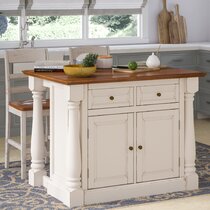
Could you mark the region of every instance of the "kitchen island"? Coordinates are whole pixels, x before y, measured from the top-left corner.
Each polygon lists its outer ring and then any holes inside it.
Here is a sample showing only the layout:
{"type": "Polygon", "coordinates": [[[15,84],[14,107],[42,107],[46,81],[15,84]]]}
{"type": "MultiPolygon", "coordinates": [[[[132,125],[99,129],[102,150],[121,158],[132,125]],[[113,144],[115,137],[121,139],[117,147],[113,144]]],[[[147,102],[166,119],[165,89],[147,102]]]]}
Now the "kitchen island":
{"type": "Polygon", "coordinates": [[[29,87],[33,93],[34,106],[31,147],[32,164],[29,173],[29,183],[34,186],[45,185],[48,193],[60,200],[65,204],[70,207],[148,195],[195,189],[198,189],[198,177],[195,171],[195,145],[193,115],[193,103],[194,95],[198,90],[198,77],[205,76],[202,72],[180,69],[167,68],[158,71],[137,73],[116,73],[110,70],[99,70],[90,78],[73,78],[66,75],[62,72],[39,73],[31,71],[23,71],[29,78],[29,87]],[[44,89],[49,87],[50,93],[50,172],[48,176],[44,164],[44,142],[41,101],[44,89]]]}

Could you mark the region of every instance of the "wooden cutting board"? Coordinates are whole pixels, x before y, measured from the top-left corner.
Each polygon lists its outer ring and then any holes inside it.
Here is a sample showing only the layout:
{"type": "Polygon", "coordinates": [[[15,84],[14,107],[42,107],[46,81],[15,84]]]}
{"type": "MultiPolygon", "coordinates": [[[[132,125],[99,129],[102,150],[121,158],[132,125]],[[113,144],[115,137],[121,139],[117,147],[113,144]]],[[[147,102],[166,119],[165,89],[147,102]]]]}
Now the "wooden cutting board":
{"type": "Polygon", "coordinates": [[[162,0],[163,4],[163,8],[158,17],[158,30],[159,42],[162,44],[166,44],[170,43],[169,34],[169,24],[168,26],[171,16],[170,18],[170,14],[167,9],[166,4],[166,0],[162,0]]]}
{"type": "Polygon", "coordinates": [[[182,16],[181,15],[180,17],[179,6],[177,3],[175,6],[176,13],[174,17],[175,21],[177,22],[179,35],[180,39],[180,43],[186,43],[187,33],[186,21],[184,17],[182,16]]]}
{"type": "Polygon", "coordinates": [[[174,14],[175,13],[171,12],[170,11],[171,19],[169,23],[169,33],[170,43],[173,44],[179,44],[180,42],[179,32],[178,29],[178,25],[174,18],[174,14]]]}

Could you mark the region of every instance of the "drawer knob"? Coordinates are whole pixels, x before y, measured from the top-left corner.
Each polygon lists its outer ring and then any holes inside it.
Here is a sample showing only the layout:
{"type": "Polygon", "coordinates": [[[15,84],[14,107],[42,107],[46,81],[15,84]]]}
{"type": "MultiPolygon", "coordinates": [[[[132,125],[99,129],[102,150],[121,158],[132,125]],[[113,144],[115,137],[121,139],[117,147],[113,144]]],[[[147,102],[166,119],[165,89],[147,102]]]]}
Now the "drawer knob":
{"type": "Polygon", "coordinates": [[[161,95],[161,93],[157,93],[157,96],[160,97],[161,95]]]}
{"type": "Polygon", "coordinates": [[[113,101],[114,100],[114,96],[110,96],[109,99],[113,101]]]}
{"type": "Polygon", "coordinates": [[[132,151],[133,149],[132,145],[131,147],[130,145],[129,150],[132,151]]]}
{"type": "Polygon", "coordinates": [[[143,148],[143,146],[139,145],[138,148],[140,150],[144,149],[143,148]]]}

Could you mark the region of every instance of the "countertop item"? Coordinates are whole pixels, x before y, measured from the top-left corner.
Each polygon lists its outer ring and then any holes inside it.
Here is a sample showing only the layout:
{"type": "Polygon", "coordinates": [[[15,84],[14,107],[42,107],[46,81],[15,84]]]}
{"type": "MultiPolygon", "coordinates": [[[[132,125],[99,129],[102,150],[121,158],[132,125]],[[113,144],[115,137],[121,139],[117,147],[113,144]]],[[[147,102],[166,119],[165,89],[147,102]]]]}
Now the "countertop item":
{"type": "Polygon", "coordinates": [[[181,69],[171,68],[165,68],[167,69],[162,69],[159,71],[144,72],[136,74],[124,73],[116,72],[118,73],[113,73],[112,69],[107,70],[109,69],[104,70],[102,69],[98,69],[95,74],[90,77],[86,78],[77,78],[71,77],[67,75],[62,72],[35,72],[31,70],[27,70],[23,71],[23,73],[29,76],[31,76],[55,82],[67,85],[85,84],[98,83],[118,82],[127,81],[131,81],[148,80],[167,79],[178,78],[197,77],[201,77],[206,75],[206,73],[198,71],[181,69]]]}
{"type": "Polygon", "coordinates": [[[170,13],[168,12],[166,4],[166,0],[162,0],[163,2],[163,8],[158,17],[158,30],[159,42],[162,44],[166,44],[170,43],[169,34],[169,26],[168,26],[171,16],[170,18],[170,13]]]}
{"type": "Polygon", "coordinates": [[[106,68],[111,68],[113,63],[113,61],[112,56],[108,55],[103,55],[105,56],[98,56],[96,65],[98,69],[99,68],[104,68],[108,69],[106,68]]]}
{"type": "Polygon", "coordinates": [[[86,67],[83,66],[79,64],[77,65],[64,65],[64,72],[67,76],[68,75],[76,77],[88,77],[92,75],[93,75],[96,70],[96,66],[86,67]]]}
{"type": "Polygon", "coordinates": [[[152,55],[149,56],[146,61],[146,64],[148,68],[158,68],[160,65],[160,60],[153,52],[152,55]]]}
{"type": "Polygon", "coordinates": [[[179,44],[180,42],[179,32],[178,27],[177,21],[175,21],[174,16],[174,12],[172,11],[170,12],[171,18],[171,19],[169,23],[169,33],[170,43],[173,44],[179,44]]]}
{"type": "Polygon", "coordinates": [[[180,43],[186,43],[187,37],[187,28],[186,19],[182,16],[180,14],[179,10],[179,6],[177,3],[175,6],[176,13],[174,17],[175,21],[176,20],[178,27],[179,36],[180,40],[180,43]]]}

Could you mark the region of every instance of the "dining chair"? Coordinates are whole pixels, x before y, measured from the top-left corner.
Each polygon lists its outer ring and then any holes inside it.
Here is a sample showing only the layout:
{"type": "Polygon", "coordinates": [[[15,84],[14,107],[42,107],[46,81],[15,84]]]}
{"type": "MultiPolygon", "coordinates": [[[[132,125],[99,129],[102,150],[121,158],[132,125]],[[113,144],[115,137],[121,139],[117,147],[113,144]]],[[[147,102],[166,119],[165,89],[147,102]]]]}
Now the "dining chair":
{"type": "MultiPolygon", "coordinates": [[[[6,103],[5,107],[6,111],[5,130],[5,168],[9,168],[9,154],[11,146],[19,150],[21,158],[21,179],[26,178],[26,156],[27,148],[26,141],[27,131],[27,127],[26,118],[32,117],[33,111],[33,101],[31,96],[31,92],[28,87],[28,80],[27,76],[22,73],[22,70],[30,69],[34,69],[34,62],[38,60],[47,60],[47,49],[24,48],[26,49],[13,49],[5,51],[5,81],[6,103]],[[11,136],[11,131],[12,115],[19,116],[20,120],[20,142],[11,136]]],[[[46,119],[49,115],[49,99],[43,99],[43,115],[46,119]]],[[[48,128],[45,127],[45,135],[48,136],[48,128]]],[[[47,122],[47,119],[44,120],[47,122]]]]}
{"type": "Polygon", "coordinates": [[[69,50],[69,59],[70,63],[74,64],[76,60],[79,55],[86,53],[94,53],[100,55],[109,55],[109,47],[107,46],[82,46],[78,47],[70,47],[69,50]]]}

